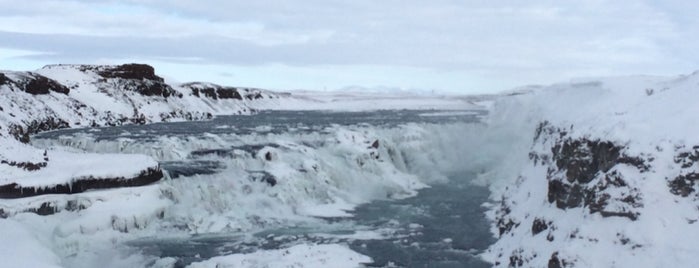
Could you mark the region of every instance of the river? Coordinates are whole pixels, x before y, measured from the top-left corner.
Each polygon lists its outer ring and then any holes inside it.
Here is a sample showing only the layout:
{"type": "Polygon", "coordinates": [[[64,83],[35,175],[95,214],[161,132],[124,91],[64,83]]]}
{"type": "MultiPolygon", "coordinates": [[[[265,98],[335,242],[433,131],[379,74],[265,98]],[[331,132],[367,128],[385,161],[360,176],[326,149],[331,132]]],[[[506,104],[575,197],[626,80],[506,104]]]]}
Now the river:
{"type": "Polygon", "coordinates": [[[481,110],[469,111],[402,111],[367,112],[281,111],[265,111],[249,116],[222,116],[210,121],[163,123],[102,128],[72,129],[48,132],[32,137],[33,144],[40,147],[61,146],[83,151],[107,153],[142,153],[156,157],[170,178],[159,183],[185,191],[189,182],[218,187],[219,178],[246,173],[249,179],[235,182],[249,185],[240,189],[248,194],[219,199],[195,198],[183,193],[177,200],[181,203],[191,203],[184,210],[181,204],[171,210],[173,215],[185,214],[202,205],[196,202],[224,202],[222,211],[207,213],[226,215],[236,228],[187,230],[188,236],[172,235],[172,228],[183,220],[175,216],[163,218],[172,222],[158,226],[168,231],[166,236],[151,235],[130,239],[125,245],[143,255],[176,259],[175,267],[184,267],[192,263],[223,255],[278,249],[301,243],[346,245],[352,250],[372,258],[369,267],[489,267],[476,256],[494,242],[482,205],[488,198],[488,188],[472,184],[477,172],[458,168],[458,153],[425,153],[424,149],[442,145],[434,151],[460,150],[453,140],[459,138],[459,133],[445,134],[479,122],[486,112],[481,110]],[[299,194],[296,190],[301,182],[295,181],[299,176],[316,180],[338,180],[329,187],[309,191],[305,183],[307,196],[293,198],[292,214],[299,214],[298,207],[306,200],[334,200],[333,193],[360,205],[344,210],[346,215],[313,215],[312,220],[281,220],[260,212],[258,207],[238,212],[246,216],[232,216],[237,205],[250,198],[249,192],[258,193],[267,201],[279,202],[281,193],[299,194]],[[401,185],[390,180],[374,182],[386,176],[386,167],[402,179],[410,173],[426,184],[422,186],[401,185]],[[450,137],[448,141],[439,141],[416,147],[419,138],[405,133],[416,128],[433,136],[450,137]],[[344,143],[339,134],[351,137],[349,143],[359,148],[350,150],[328,141],[329,137],[335,137],[338,145],[344,143]],[[346,173],[348,177],[376,175],[365,181],[345,183],[343,177],[332,172],[346,173]],[[437,172],[441,179],[423,179],[437,172]],[[273,160],[283,164],[268,164],[273,160]],[[443,166],[444,161],[455,162],[443,166]],[[203,182],[201,178],[215,178],[203,182]]]}

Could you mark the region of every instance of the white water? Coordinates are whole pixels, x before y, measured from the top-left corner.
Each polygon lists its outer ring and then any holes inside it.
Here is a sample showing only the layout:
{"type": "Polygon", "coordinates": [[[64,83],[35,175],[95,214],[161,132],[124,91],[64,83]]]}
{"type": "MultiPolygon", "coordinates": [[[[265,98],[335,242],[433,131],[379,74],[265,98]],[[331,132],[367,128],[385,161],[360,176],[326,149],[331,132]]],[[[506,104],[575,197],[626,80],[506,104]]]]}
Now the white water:
{"type": "MultiPolygon", "coordinates": [[[[59,146],[81,151],[101,153],[137,153],[149,155],[164,163],[167,171],[167,163],[193,166],[204,161],[217,163],[210,174],[201,174],[167,179],[153,186],[87,193],[78,197],[87,208],[77,212],[66,211],[47,217],[55,226],[52,246],[70,267],[90,267],[102,262],[101,256],[127,256],[137,267],[152,264],[156,257],[135,252],[122,243],[146,237],[180,237],[184,235],[220,233],[245,235],[266,229],[320,223],[324,220],[312,216],[335,217],[348,217],[356,206],[374,200],[404,198],[416,195],[417,191],[431,184],[447,182],[447,175],[465,171],[482,171],[499,157],[478,152],[483,148],[484,124],[467,122],[404,123],[375,126],[364,124],[310,126],[297,124],[282,131],[275,131],[274,124],[243,133],[229,124],[215,123],[210,134],[193,131],[171,135],[151,135],[153,126],[133,129],[108,139],[101,138],[97,129],[55,138],[34,137],[33,145],[46,148],[59,146]],[[263,180],[265,174],[274,176],[274,187],[263,180]],[[227,149],[218,153],[195,153],[208,149],[227,149]],[[62,219],[72,218],[75,213],[82,214],[78,219],[63,223],[62,219]],[[55,235],[56,230],[65,235],[55,235]]],[[[36,197],[35,203],[53,200],[64,203],[75,197],[65,196],[36,197]]],[[[161,129],[195,123],[182,122],[154,126],[161,129]]],[[[14,205],[20,207],[30,201],[23,200],[14,205]]],[[[114,266],[125,265],[115,257],[114,266]]]]}

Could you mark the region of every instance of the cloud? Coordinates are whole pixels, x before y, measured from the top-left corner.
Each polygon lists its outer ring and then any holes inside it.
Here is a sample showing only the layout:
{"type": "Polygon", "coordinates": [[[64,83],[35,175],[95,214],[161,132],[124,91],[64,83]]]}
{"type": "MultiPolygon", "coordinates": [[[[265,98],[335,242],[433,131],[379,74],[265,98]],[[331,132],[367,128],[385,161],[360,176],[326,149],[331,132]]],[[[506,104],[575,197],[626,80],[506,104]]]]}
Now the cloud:
{"type": "Polygon", "coordinates": [[[695,52],[696,38],[691,34],[697,23],[689,3],[680,9],[668,4],[639,1],[629,2],[602,0],[580,1],[499,1],[495,2],[442,0],[429,1],[407,0],[368,1],[311,0],[300,2],[262,0],[258,1],[194,1],[172,0],[74,1],[40,0],[30,1],[0,0],[0,46],[5,48],[41,51],[46,53],[26,55],[23,59],[45,62],[93,62],[109,59],[131,58],[185,64],[206,64],[250,67],[277,64],[307,69],[331,66],[375,66],[424,69],[433,72],[463,72],[483,79],[504,79],[515,85],[529,82],[554,81],[572,76],[689,72],[699,57],[695,52]]]}

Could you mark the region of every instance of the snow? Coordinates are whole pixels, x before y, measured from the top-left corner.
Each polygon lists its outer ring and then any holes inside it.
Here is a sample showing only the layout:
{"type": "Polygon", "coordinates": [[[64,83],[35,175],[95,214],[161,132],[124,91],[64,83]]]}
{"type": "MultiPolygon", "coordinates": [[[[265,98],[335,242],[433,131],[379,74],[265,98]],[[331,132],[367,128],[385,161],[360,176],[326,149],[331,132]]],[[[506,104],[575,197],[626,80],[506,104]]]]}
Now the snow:
{"type": "Polygon", "coordinates": [[[30,171],[19,169],[5,165],[0,165],[0,170],[6,177],[0,178],[0,184],[5,184],[16,183],[20,186],[25,187],[51,187],[60,184],[70,184],[78,180],[89,177],[114,179],[118,178],[129,179],[136,177],[143,171],[149,168],[158,168],[158,163],[152,158],[144,155],[128,154],[105,154],[73,153],[56,150],[47,151],[47,156],[50,160],[45,168],[35,171],[30,171]]]}
{"type": "Polygon", "coordinates": [[[270,267],[321,268],[330,267],[345,268],[361,267],[363,263],[367,263],[372,262],[370,258],[354,252],[345,246],[336,244],[313,245],[307,244],[301,244],[284,249],[261,251],[248,254],[235,254],[217,257],[202,262],[192,263],[188,268],[227,267],[270,267]]]}

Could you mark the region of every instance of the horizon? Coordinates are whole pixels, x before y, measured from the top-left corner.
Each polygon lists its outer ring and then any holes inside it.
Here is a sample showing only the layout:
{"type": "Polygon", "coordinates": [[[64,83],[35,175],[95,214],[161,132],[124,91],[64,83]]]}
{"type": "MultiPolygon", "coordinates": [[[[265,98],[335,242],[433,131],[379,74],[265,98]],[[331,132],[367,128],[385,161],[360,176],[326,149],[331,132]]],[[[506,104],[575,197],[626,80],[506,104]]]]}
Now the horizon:
{"type": "Polygon", "coordinates": [[[135,62],[152,65],[162,77],[180,82],[203,81],[226,85],[263,88],[285,91],[296,90],[336,90],[349,87],[384,88],[460,94],[484,94],[501,92],[529,85],[545,85],[582,78],[639,75],[671,76],[690,73],[698,69],[699,56],[694,50],[699,40],[692,33],[699,29],[699,21],[691,12],[699,3],[668,4],[651,1],[638,1],[630,4],[603,0],[580,3],[554,3],[545,1],[485,3],[443,0],[427,3],[416,1],[374,3],[370,1],[293,3],[274,1],[220,3],[152,0],[147,2],[128,0],[106,2],[41,0],[30,2],[1,0],[6,8],[0,12],[0,69],[23,71],[38,69],[47,64],[119,64],[135,62]]]}

